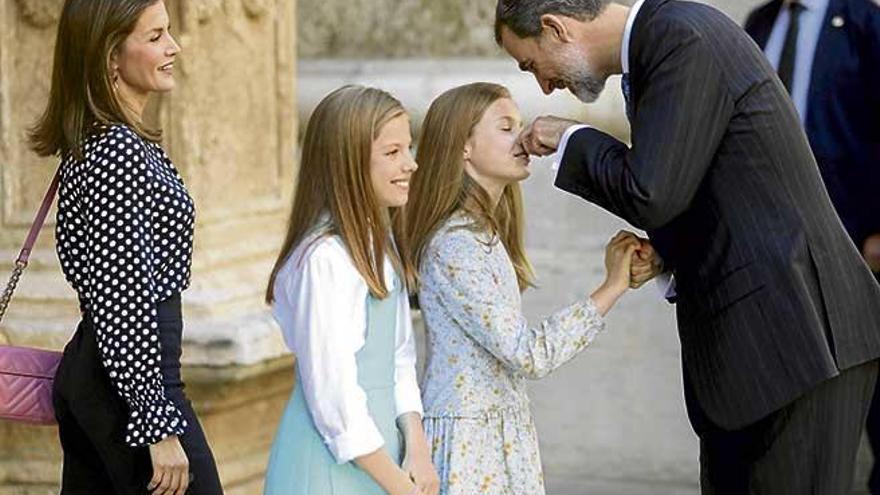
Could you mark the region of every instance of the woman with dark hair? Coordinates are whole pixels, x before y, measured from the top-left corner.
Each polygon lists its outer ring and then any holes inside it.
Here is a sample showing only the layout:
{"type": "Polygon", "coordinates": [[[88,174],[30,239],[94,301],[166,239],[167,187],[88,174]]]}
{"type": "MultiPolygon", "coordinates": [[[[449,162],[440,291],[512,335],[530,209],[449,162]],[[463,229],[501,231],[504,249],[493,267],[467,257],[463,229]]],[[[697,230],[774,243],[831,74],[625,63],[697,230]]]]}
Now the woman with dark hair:
{"type": "Polygon", "coordinates": [[[66,348],[55,379],[54,400],[64,458],[61,494],[221,494],[222,490],[213,456],[186,394],[180,376],[182,318],[180,293],[189,286],[195,208],[178,172],[159,145],[160,133],[143,124],[142,111],[152,93],[169,91],[174,87],[173,64],[180,49],[169,31],[169,17],[163,0],[66,0],[57,33],[51,91],[46,110],[30,134],[32,147],[39,155],[61,157],[61,177],[56,229],[57,251],[65,277],[78,294],[83,320],[66,348]]]}

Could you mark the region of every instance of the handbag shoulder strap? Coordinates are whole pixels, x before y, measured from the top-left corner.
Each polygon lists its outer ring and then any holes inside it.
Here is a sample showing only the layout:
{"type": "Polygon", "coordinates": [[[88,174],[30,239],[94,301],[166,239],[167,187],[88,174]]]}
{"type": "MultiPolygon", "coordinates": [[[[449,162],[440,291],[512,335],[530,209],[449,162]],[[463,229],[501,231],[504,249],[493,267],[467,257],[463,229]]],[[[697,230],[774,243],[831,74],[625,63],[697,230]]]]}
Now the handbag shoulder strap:
{"type": "Polygon", "coordinates": [[[54,201],[59,186],[61,171],[61,167],[59,166],[48,189],[45,194],[41,205],[34,219],[28,235],[17,259],[16,263],[21,263],[26,266],[38,236],[44,224],[50,209],[54,201]]]}
{"type": "Polygon", "coordinates": [[[14,269],[5,289],[0,297],[0,320],[1,322],[20,278],[24,270],[28,264],[30,255],[56,196],[59,185],[61,172],[60,164],[44,197],[41,206],[37,212],[27,237],[15,263],[14,269]]]}

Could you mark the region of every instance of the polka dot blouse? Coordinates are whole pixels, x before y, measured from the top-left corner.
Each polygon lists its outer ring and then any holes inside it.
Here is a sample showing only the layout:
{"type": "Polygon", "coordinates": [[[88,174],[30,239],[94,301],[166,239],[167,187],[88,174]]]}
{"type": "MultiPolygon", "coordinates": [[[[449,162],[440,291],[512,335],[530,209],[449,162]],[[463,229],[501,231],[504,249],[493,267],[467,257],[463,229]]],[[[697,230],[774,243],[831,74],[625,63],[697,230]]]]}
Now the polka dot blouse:
{"type": "Polygon", "coordinates": [[[189,286],[194,218],[194,207],[180,176],[160,146],[144,140],[126,126],[103,126],[85,142],[83,162],[69,156],[63,159],[56,228],[57,252],[66,278],[78,294],[84,308],[91,316],[95,326],[101,359],[113,385],[130,409],[125,440],[133,448],[153,444],[170,435],[183,433],[186,423],[179,409],[165,396],[160,368],[161,360],[156,304],[189,286]]]}

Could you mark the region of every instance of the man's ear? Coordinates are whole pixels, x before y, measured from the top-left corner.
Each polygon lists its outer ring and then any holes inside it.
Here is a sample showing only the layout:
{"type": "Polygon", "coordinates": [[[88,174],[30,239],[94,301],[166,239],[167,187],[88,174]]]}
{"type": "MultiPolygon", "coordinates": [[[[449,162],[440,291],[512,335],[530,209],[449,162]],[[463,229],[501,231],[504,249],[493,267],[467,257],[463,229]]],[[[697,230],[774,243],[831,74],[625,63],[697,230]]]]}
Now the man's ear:
{"type": "Polygon", "coordinates": [[[542,30],[541,37],[547,39],[552,39],[558,42],[569,42],[573,41],[573,34],[570,30],[567,22],[568,18],[563,16],[552,14],[545,14],[540,17],[542,30]]]}

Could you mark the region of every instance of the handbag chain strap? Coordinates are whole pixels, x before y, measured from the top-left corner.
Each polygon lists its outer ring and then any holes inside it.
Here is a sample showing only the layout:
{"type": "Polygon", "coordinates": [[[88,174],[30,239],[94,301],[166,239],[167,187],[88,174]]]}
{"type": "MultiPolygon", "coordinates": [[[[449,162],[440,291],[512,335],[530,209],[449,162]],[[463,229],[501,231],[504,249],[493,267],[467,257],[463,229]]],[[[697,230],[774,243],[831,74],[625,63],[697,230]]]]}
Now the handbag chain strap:
{"type": "Polygon", "coordinates": [[[23,273],[28,264],[29,258],[35,244],[38,236],[44,224],[49,211],[53,203],[59,186],[61,167],[59,166],[49,187],[45,194],[43,201],[35,217],[28,235],[20,252],[18,257],[15,262],[14,268],[0,299],[0,323],[2,321],[16,288],[23,273]]]}

